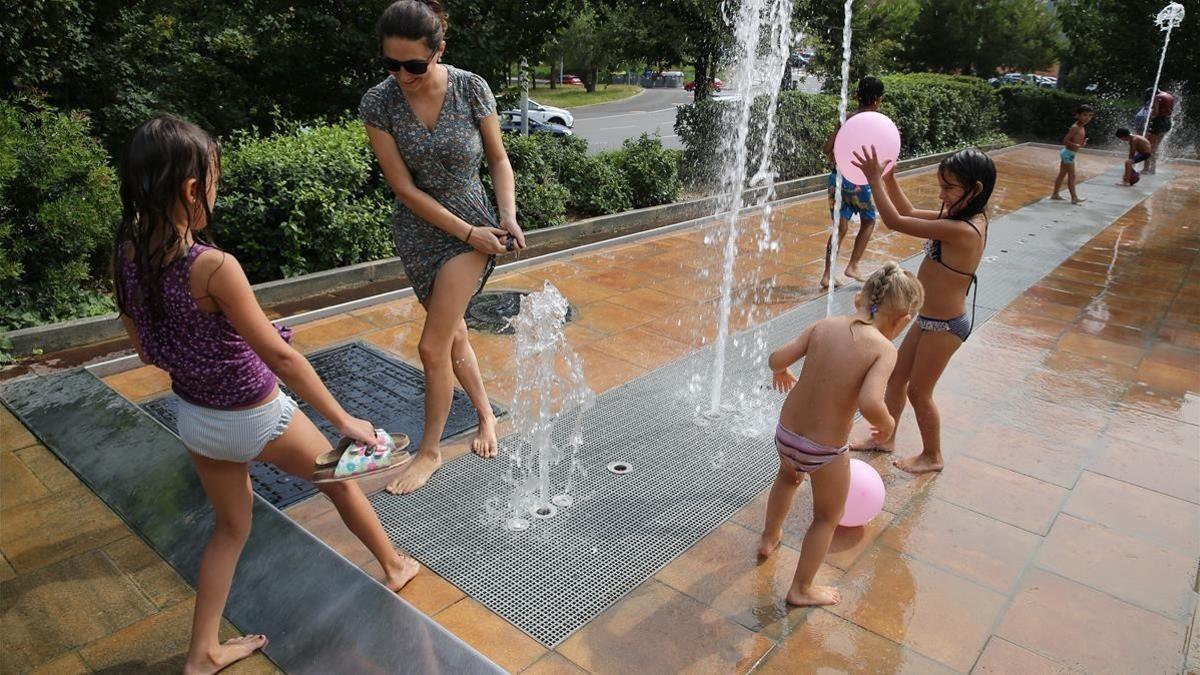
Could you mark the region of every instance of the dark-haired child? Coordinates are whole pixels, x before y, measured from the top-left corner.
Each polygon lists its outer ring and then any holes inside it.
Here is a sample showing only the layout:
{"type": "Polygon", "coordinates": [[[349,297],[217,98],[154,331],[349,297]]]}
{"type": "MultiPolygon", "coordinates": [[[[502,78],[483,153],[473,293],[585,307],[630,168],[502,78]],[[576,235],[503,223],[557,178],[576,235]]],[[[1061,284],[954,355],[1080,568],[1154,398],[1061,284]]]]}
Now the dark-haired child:
{"type": "MultiPolygon", "coordinates": [[[[311,481],[331,444],[277,383],[281,379],[348,438],[389,457],[371,424],[348,414],[332,396],[307,360],[265,316],[237,259],[202,241],[216,197],[219,167],[219,146],[198,126],[175,118],[161,117],[144,122],[134,132],[119,171],[123,214],[115,237],[114,278],[121,318],[140,358],[167,371],[179,398],[178,430],[214,511],[215,526],[200,561],[190,643],[183,670],[186,675],[217,672],[268,644],[265,635],[248,635],[221,643],[217,632],[241,551],[250,533],[253,499],[248,472],[249,460],[266,461],[293,475],[311,481]]],[[[331,500],[345,523],[380,562],[387,587],[398,591],[420,570],[417,561],[396,552],[360,487],[352,482],[327,482],[317,486],[331,500]]],[[[375,470],[361,464],[359,476],[375,470]]]]}
{"type": "Polygon", "coordinates": [[[1127,158],[1124,164],[1124,169],[1122,182],[1130,186],[1138,181],[1138,175],[1134,165],[1144,162],[1148,165],[1153,153],[1152,142],[1144,136],[1131,133],[1129,129],[1119,128],[1115,134],[1117,138],[1127,143],[1129,147],[1127,158]]]}
{"type": "MultiPolygon", "coordinates": [[[[898,422],[907,400],[913,407],[923,444],[921,454],[895,460],[895,466],[911,473],[938,471],[943,467],[940,442],[940,416],[933,397],[934,389],[949,360],[973,331],[974,307],[969,317],[965,309],[965,298],[977,281],[976,272],[983,256],[988,230],[987,205],[996,182],[996,168],[990,157],[976,149],[961,150],[940,162],[937,175],[942,205],[937,211],[914,208],[891,173],[884,175],[887,162],[880,162],[873,148],[863,149],[854,162],[867,176],[875,192],[882,220],[888,228],[925,239],[925,257],[917,273],[925,292],[921,312],[900,346],[897,364],[888,383],[886,399],[891,416],[898,422]]],[[[885,440],[867,439],[854,445],[855,449],[890,451],[894,449],[895,432],[885,440]]]]}
{"type": "MultiPolygon", "coordinates": [[[[841,187],[841,206],[839,214],[837,241],[839,251],[851,219],[857,214],[860,219],[860,224],[844,275],[834,282],[839,287],[850,279],[861,281],[866,278],[858,268],[872,236],[876,221],[876,211],[872,201],[872,191],[870,185],[856,185],[843,177],[841,187]]],[[[860,79],[855,96],[859,107],[846,118],[862,112],[877,112],[882,104],[884,95],[884,83],[877,78],[869,76],[860,79]]],[[[832,236],[827,242],[825,265],[820,284],[823,289],[829,287],[832,265],[832,236]]],[[[829,176],[827,191],[831,219],[836,203],[835,186],[837,174],[836,168],[829,176]]],[[[835,164],[833,149],[840,125],[824,144],[823,151],[831,164],[835,164]]]]}
{"type": "Polygon", "coordinates": [[[1060,165],[1058,174],[1055,180],[1053,193],[1050,199],[1055,200],[1061,200],[1060,191],[1065,177],[1072,204],[1078,204],[1086,200],[1078,197],[1076,190],[1076,178],[1075,165],[1076,153],[1087,143],[1086,127],[1094,117],[1094,109],[1087,104],[1078,106],[1075,113],[1075,122],[1064,137],[1062,142],[1064,147],[1060,151],[1060,165]]]}

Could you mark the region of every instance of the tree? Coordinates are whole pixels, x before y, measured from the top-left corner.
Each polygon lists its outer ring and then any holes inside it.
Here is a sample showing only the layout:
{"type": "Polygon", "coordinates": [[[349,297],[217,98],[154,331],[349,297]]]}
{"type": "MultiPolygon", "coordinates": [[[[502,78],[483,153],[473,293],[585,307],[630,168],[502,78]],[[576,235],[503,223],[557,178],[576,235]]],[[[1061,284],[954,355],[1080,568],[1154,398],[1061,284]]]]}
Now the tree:
{"type": "Polygon", "coordinates": [[[571,70],[582,73],[581,78],[587,92],[594,92],[602,74],[607,74],[613,65],[621,61],[623,45],[633,30],[632,13],[627,6],[599,6],[589,3],[583,7],[555,40],[563,51],[564,61],[571,70]]]}
{"type": "MultiPolygon", "coordinates": [[[[1061,78],[1063,87],[1079,91],[1089,84],[1098,83],[1107,91],[1140,97],[1142,90],[1152,85],[1162,48],[1164,36],[1154,22],[1155,15],[1167,4],[1166,0],[1063,0],[1057,4],[1056,11],[1068,42],[1064,55],[1065,77],[1061,78]]],[[[1200,11],[1190,5],[1182,26],[1173,30],[1171,43],[1163,68],[1162,83],[1170,88],[1174,83],[1190,81],[1200,69],[1200,11]]]]}
{"type": "Polygon", "coordinates": [[[446,38],[447,44],[446,57],[448,61],[479,74],[489,81],[494,88],[504,85],[509,65],[518,62],[523,57],[534,63],[541,59],[559,29],[578,15],[583,5],[582,0],[540,0],[533,2],[526,0],[451,0],[446,3],[450,26],[446,38]]]}

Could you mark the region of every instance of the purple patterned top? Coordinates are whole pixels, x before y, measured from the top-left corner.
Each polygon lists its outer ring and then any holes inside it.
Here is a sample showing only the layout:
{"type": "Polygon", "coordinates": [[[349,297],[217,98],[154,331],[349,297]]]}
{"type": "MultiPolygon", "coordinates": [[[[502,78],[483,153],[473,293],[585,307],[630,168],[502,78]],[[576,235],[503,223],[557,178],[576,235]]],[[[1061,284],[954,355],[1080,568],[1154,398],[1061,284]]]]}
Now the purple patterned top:
{"type": "MultiPolygon", "coordinates": [[[[183,399],[200,406],[222,409],[239,408],[261,401],[277,384],[277,377],[239,334],[223,314],[209,314],[201,309],[192,295],[189,281],[191,269],[197,257],[211,247],[195,242],[186,256],[169,264],[163,275],[162,287],[165,321],[152,321],[148,306],[137,297],[125,297],[125,304],[136,327],[143,355],[154,365],[166,371],[171,377],[173,391],[183,399]]],[[[132,294],[139,285],[136,262],[126,259],[121,270],[127,294],[132,294]]],[[[281,337],[290,342],[291,330],[279,326],[281,337]]]]}

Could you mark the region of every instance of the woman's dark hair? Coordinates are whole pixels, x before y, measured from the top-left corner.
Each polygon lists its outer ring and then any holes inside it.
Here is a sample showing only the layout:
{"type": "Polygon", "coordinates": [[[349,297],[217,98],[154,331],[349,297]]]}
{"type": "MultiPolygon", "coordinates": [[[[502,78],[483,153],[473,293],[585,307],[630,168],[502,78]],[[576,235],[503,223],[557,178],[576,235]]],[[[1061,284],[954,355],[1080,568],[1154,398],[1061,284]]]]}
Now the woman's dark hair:
{"type": "Polygon", "coordinates": [[[947,175],[953,176],[964,188],[964,195],[954,204],[942,206],[947,217],[967,221],[980,214],[986,214],[986,207],[994,188],[996,179],[996,168],[991,158],[978,149],[969,148],[957,152],[943,160],[939,165],[938,172],[939,177],[945,180],[947,175]],[[977,182],[983,187],[976,195],[971,196],[977,182]]]}
{"type": "Polygon", "coordinates": [[[866,76],[859,80],[856,96],[859,105],[863,107],[873,105],[884,95],[884,83],[878,78],[871,76],[866,76]]]}
{"type": "Polygon", "coordinates": [[[378,38],[381,50],[384,39],[388,37],[396,37],[412,40],[422,40],[431,51],[437,50],[442,42],[448,25],[446,14],[439,0],[397,0],[385,9],[377,24],[378,38]]]}
{"type": "MultiPolygon", "coordinates": [[[[177,258],[182,238],[172,219],[181,198],[181,186],[186,180],[195,179],[201,193],[200,201],[206,223],[211,221],[211,212],[205,195],[210,182],[217,177],[210,175],[220,162],[220,148],[216,141],[195,124],[169,116],[161,116],[145,121],[134,130],[119,166],[120,192],[123,210],[114,240],[113,273],[117,304],[123,314],[130,315],[128,303],[132,300],[147,303],[152,319],[161,319],[165,314],[161,294],[161,281],[167,266],[177,258]],[[122,267],[128,259],[137,267],[137,288],[127,288],[122,267]]],[[[193,209],[185,209],[188,215],[187,231],[194,232],[193,209]]],[[[201,232],[195,232],[193,237],[211,243],[201,232]]]]}

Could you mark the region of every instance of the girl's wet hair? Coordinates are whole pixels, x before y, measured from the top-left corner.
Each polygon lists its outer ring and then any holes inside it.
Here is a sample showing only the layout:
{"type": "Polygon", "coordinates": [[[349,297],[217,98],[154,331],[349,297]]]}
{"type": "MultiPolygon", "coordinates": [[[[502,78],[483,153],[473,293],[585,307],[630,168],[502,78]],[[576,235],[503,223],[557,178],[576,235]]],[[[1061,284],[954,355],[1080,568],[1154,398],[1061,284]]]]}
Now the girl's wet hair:
{"type": "MultiPolygon", "coordinates": [[[[121,313],[130,315],[128,304],[131,300],[147,304],[152,318],[159,319],[165,315],[161,292],[161,280],[168,265],[178,257],[182,236],[172,219],[182,201],[181,187],[189,179],[196,179],[205,224],[211,221],[211,212],[206,195],[220,161],[219,144],[202,129],[192,123],[170,116],[160,116],[142,123],[134,131],[119,165],[120,193],[122,204],[122,214],[114,240],[113,267],[116,300],[121,313]],[[137,288],[127,288],[121,270],[126,260],[131,260],[137,267],[137,288]]],[[[193,232],[197,224],[193,209],[185,207],[187,231],[192,232],[195,239],[211,242],[202,232],[193,232]]]]}
{"type": "Polygon", "coordinates": [[[859,105],[863,107],[874,105],[884,94],[884,83],[878,78],[871,76],[866,76],[859,80],[856,96],[859,105]]]}
{"type": "Polygon", "coordinates": [[[390,37],[423,41],[431,51],[436,51],[441,45],[448,25],[447,16],[439,0],[398,0],[387,7],[382,14],[377,24],[378,38],[381,50],[384,39],[390,37]]]}
{"type": "Polygon", "coordinates": [[[970,148],[959,151],[941,161],[938,170],[939,179],[946,180],[948,176],[952,176],[956,182],[964,188],[963,196],[953,204],[944,204],[942,208],[946,217],[968,221],[980,214],[986,215],[986,208],[996,182],[996,168],[991,158],[978,149],[970,148]],[[977,193],[972,195],[977,182],[983,187],[977,193]]]}
{"type": "Polygon", "coordinates": [[[864,283],[861,294],[867,305],[868,312],[873,320],[878,312],[883,311],[914,316],[918,313],[923,303],[924,295],[923,287],[914,275],[901,267],[898,263],[891,261],[873,273],[864,283]]]}

